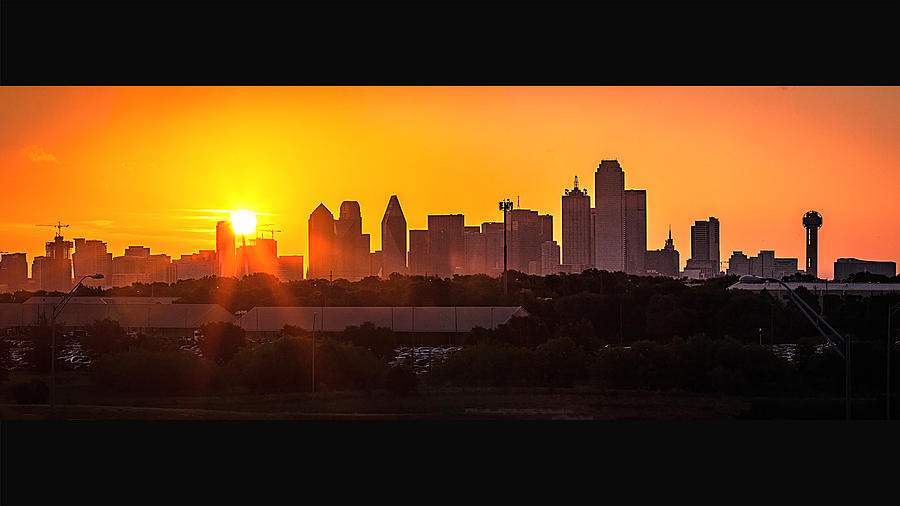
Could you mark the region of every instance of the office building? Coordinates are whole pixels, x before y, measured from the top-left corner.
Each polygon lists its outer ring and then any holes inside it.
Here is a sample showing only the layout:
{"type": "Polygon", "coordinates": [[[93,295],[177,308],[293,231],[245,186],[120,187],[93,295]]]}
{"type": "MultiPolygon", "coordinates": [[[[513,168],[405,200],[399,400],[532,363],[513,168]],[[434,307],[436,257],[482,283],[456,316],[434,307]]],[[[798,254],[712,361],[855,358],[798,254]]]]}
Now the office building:
{"type": "Polygon", "coordinates": [[[332,279],[334,269],[335,251],[336,247],[335,224],[333,215],[322,203],[311,213],[308,224],[308,237],[309,243],[307,279],[332,279]]]}
{"type": "Polygon", "coordinates": [[[171,261],[173,274],[175,281],[189,279],[201,279],[205,277],[216,276],[218,268],[218,264],[215,250],[200,250],[199,252],[189,255],[181,255],[180,259],[171,261]]]}
{"type": "Polygon", "coordinates": [[[273,238],[258,237],[250,240],[249,244],[243,245],[237,248],[236,253],[236,261],[242,271],[246,268],[246,275],[250,275],[256,273],[264,273],[277,276],[278,272],[278,268],[277,241],[273,238]]]}
{"type": "Polygon", "coordinates": [[[645,252],[645,270],[648,275],[663,276],[676,278],[680,277],[680,257],[679,252],[675,249],[670,227],[668,237],[663,248],[659,250],[653,250],[645,252]]]}
{"type": "Polygon", "coordinates": [[[861,260],[854,258],[838,258],[834,263],[834,281],[843,281],[853,274],[866,272],[891,277],[896,276],[896,263],[891,261],[873,261],[861,260]]]}
{"type": "Polygon", "coordinates": [[[222,277],[232,277],[236,275],[236,254],[235,235],[232,223],[229,221],[218,221],[216,228],[216,246],[217,268],[217,276],[222,277]]]}
{"type": "Polygon", "coordinates": [[[774,250],[762,250],[754,257],[748,257],[741,251],[734,251],[729,259],[728,264],[727,274],[739,276],[746,275],[750,275],[767,278],[782,279],[783,277],[802,272],[797,269],[798,263],[798,258],[776,258],[774,250]]]}
{"type": "Polygon", "coordinates": [[[396,195],[392,195],[383,216],[382,225],[382,276],[387,277],[394,272],[405,274],[407,270],[406,262],[407,258],[407,223],[398,199],[396,195]]]}
{"type": "Polygon", "coordinates": [[[4,291],[13,292],[25,289],[28,283],[28,267],[26,253],[5,253],[0,256],[0,291],[4,291]]]}
{"type": "Polygon", "coordinates": [[[460,214],[451,214],[449,215],[431,215],[427,216],[428,230],[428,252],[430,268],[428,272],[441,277],[450,277],[454,274],[463,274],[465,269],[465,253],[464,216],[460,214]]]}
{"type": "Polygon", "coordinates": [[[124,252],[123,256],[114,257],[112,260],[112,278],[111,285],[115,287],[123,287],[130,286],[134,283],[149,283],[148,264],[150,253],[150,249],[142,246],[129,246],[124,252]]]}
{"type": "Polygon", "coordinates": [[[303,279],[304,268],[302,255],[282,255],[284,256],[279,256],[277,261],[278,265],[277,277],[283,282],[298,281],[303,279]]]}
{"type": "Polygon", "coordinates": [[[625,273],[632,275],[645,275],[645,255],[647,248],[647,224],[646,201],[646,190],[625,190],[624,195],[625,217],[625,273]]]}
{"type": "Polygon", "coordinates": [[[602,160],[595,173],[595,198],[593,240],[594,264],[597,269],[612,272],[625,270],[625,231],[624,172],[617,160],[602,160]]]}
{"type": "Polygon", "coordinates": [[[170,268],[171,264],[171,256],[164,254],[152,254],[148,256],[147,267],[148,282],[153,283],[162,283],[171,284],[176,282],[173,272],[170,268]]]}
{"type": "Polygon", "coordinates": [[[685,271],[698,272],[700,279],[707,279],[721,275],[719,246],[720,242],[720,227],[718,219],[710,216],[709,220],[698,220],[691,228],[691,256],[686,265],[685,271]]]}
{"type": "Polygon", "coordinates": [[[336,242],[335,255],[335,266],[334,279],[342,278],[351,281],[357,281],[369,275],[370,267],[369,255],[370,251],[370,243],[369,234],[362,234],[362,219],[359,204],[355,201],[344,201],[341,205],[339,218],[335,223],[335,238],[336,242]]]}
{"type": "Polygon", "coordinates": [[[428,271],[429,264],[428,247],[428,230],[409,230],[408,268],[410,275],[425,275],[428,271]]]}
{"type": "Polygon", "coordinates": [[[750,261],[746,254],[739,250],[734,250],[728,261],[728,267],[726,273],[728,275],[732,275],[741,276],[750,274],[750,261]]]}
{"type": "Polygon", "coordinates": [[[86,276],[101,274],[105,277],[101,279],[88,278],[83,281],[83,285],[93,287],[108,288],[112,286],[112,253],[107,251],[107,244],[99,240],[87,240],[83,238],[75,238],[72,259],[74,275],[74,280],[79,280],[86,276]]]}
{"type": "Polygon", "coordinates": [[[485,238],[485,273],[492,277],[498,277],[502,275],[504,264],[503,265],[504,245],[504,224],[501,222],[484,222],[481,226],[481,231],[485,238]]]}
{"type": "Polygon", "coordinates": [[[560,274],[560,246],[554,241],[546,241],[541,244],[541,270],[540,274],[543,276],[560,274]]]}
{"type": "Polygon", "coordinates": [[[592,234],[591,221],[591,198],[586,191],[579,188],[578,179],[576,175],[573,190],[566,189],[562,199],[562,263],[572,266],[580,272],[592,266],[591,260],[591,238],[592,234]]]}
{"type": "Polygon", "coordinates": [[[482,233],[479,226],[464,226],[465,250],[465,274],[477,274],[486,273],[486,235],[482,233]]]}

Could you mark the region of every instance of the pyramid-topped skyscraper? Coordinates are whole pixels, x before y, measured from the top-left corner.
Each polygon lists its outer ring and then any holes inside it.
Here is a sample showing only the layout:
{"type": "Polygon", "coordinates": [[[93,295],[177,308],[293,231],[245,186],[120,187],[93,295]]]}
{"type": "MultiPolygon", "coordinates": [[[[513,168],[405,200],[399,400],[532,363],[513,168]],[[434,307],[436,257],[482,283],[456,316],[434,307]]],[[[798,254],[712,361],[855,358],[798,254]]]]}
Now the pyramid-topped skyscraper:
{"type": "Polygon", "coordinates": [[[387,206],[382,222],[382,277],[388,277],[394,272],[405,274],[407,270],[407,237],[407,223],[398,199],[396,195],[392,195],[387,206]]]}

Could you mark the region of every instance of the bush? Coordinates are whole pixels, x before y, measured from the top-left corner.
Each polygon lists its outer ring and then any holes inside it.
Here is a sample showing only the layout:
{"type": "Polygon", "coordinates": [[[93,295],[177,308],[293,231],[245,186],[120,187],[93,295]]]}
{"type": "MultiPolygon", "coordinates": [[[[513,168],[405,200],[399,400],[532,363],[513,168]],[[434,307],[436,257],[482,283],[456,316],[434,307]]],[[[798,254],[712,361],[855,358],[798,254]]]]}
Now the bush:
{"type": "Polygon", "coordinates": [[[701,335],[690,338],[686,342],[676,337],[670,344],[662,345],[647,341],[636,342],[631,348],[612,348],[601,350],[590,366],[591,376],[595,383],[603,387],[653,389],[681,389],[698,392],[714,392],[730,394],[752,395],[785,393],[791,391],[795,385],[790,364],[770,351],[757,345],[743,345],[738,341],[728,338],[713,341],[701,335]]]}
{"type": "Polygon", "coordinates": [[[573,340],[567,337],[551,339],[535,349],[535,367],[541,385],[555,387],[570,387],[587,376],[587,355],[573,340]]]}
{"type": "Polygon", "coordinates": [[[492,342],[488,342],[464,348],[451,356],[441,364],[437,364],[429,375],[429,379],[436,384],[444,383],[459,386],[516,386],[529,384],[533,377],[531,370],[534,352],[514,345],[492,342]]]}
{"type": "Polygon", "coordinates": [[[102,320],[97,320],[86,329],[86,334],[82,339],[82,343],[93,359],[97,358],[108,353],[113,353],[126,351],[131,343],[126,331],[118,322],[107,318],[102,320]]]}
{"type": "Polygon", "coordinates": [[[386,383],[387,389],[393,393],[401,396],[405,396],[415,391],[418,385],[419,380],[412,367],[404,364],[400,364],[391,368],[388,374],[386,383]]]}
{"type": "Polygon", "coordinates": [[[14,400],[19,404],[40,404],[47,403],[49,398],[49,388],[46,383],[38,379],[32,379],[28,381],[20,381],[11,385],[9,390],[14,400]]]}
{"type": "Polygon", "coordinates": [[[343,333],[343,338],[353,344],[359,346],[366,348],[373,352],[377,357],[385,361],[389,361],[394,359],[396,353],[397,341],[393,331],[389,328],[383,327],[377,327],[371,322],[366,322],[359,326],[347,326],[343,333]]]}
{"type": "MultiPolygon", "coordinates": [[[[310,391],[312,386],[312,339],[284,336],[272,342],[242,351],[233,361],[232,366],[239,383],[255,392],[310,391]]],[[[317,389],[356,389],[369,391],[383,387],[389,366],[367,349],[350,344],[327,340],[317,345],[315,360],[317,389]]]]}
{"type": "Polygon", "coordinates": [[[262,344],[254,348],[241,351],[234,359],[231,364],[238,382],[252,391],[261,393],[268,392],[311,390],[312,340],[286,336],[269,343],[262,344]]]}
{"type": "Polygon", "coordinates": [[[198,394],[207,392],[217,372],[212,364],[188,351],[165,351],[131,350],[126,352],[105,354],[94,363],[93,372],[95,380],[98,384],[130,393],[167,395],[172,394],[198,394]]]}
{"type": "Polygon", "coordinates": [[[241,349],[246,347],[248,343],[245,332],[242,328],[227,322],[214,322],[201,325],[198,345],[204,357],[214,361],[218,364],[227,364],[241,349]]]}
{"type": "Polygon", "coordinates": [[[389,374],[390,367],[370,350],[360,346],[327,340],[317,348],[317,361],[316,368],[317,386],[321,383],[323,388],[364,390],[368,392],[383,386],[389,374]]]}

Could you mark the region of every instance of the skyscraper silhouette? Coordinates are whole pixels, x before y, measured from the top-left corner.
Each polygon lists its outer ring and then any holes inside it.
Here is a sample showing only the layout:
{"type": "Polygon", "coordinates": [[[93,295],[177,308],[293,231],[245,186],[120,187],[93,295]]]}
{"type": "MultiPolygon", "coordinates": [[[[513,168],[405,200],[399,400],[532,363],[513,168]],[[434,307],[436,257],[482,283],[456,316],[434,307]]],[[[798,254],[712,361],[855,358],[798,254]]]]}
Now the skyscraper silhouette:
{"type": "Polygon", "coordinates": [[[422,275],[429,272],[428,230],[409,230],[409,241],[408,264],[409,273],[412,275],[422,275]]]}
{"type": "Polygon", "coordinates": [[[311,213],[308,223],[308,257],[309,261],[307,279],[331,279],[334,269],[335,246],[336,242],[334,216],[322,203],[311,213]]]}
{"type": "Polygon", "coordinates": [[[625,241],[625,273],[633,275],[645,275],[645,255],[647,248],[647,235],[646,190],[625,190],[625,226],[626,230],[625,241]]]}
{"type": "Polygon", "coordinates": [[[406,274],[407,238],[407,224],[397,196],[392,195],[385,211],[382,222],[382,276],[386,277],[395,272],[402,274],[406,274]]]}
{"type": "Polygon", "coordinates": [[[352,281],[360,280],[370,274],[370,243],[369,234],[362,234],[360,205],[355,201],[344,201],[341,205],[339,218],[335,223],[336,242],[334,279],[342,278],[352,281]]]}
{"type": "Polygon", "coordinates": [[[817,240],[818,230],[822,225],[823,222],[822,217],[817,211],[811,210],[804,215],[803,220],[803,225],[806,230],[806,273],[817,277],[817,240]]]}
{"type": "Polygon", "coordinates": [[[66,292],[73,287],[73,274],[71,252],[73,245],[72,241],[65,241],[61,234],[57,234],[52,242],[45,243],[45,256],[34,259],[42,258],[39,269],[40,275],[40,289],[50,291],[61,291],[66,292]]]}
{"type": "Polygon", "coordinates": [[[613,272],[625,270],[624,174],[622,169],[617,160],[602,160],[595,173],[595,210],[593,235],[594,255],[594,262],[597,269],[613,272]]]}
{"type": "Polygon", "coordinates": [[[235,276],[236,271],[235,250],[235,233],[231,221],[226,220],[224,221],[218,221],[216,227],[216,241],[217,277],[230,277],[235,276]]]}
{"type": "Polygon", "coordinates": [[[699,270],[702,277],[707,278],[718,276],[720,272],[719,221],[714,217],[710,217],[708,221],[698,220],[691,228],[691,257],[688,261],[685,270],[699,270]]]}
{"type": "Polygon", "coordinates": [[[429,274],[446,277],[462,273],[465,268],[464,216],[460,214],[450,215],[428,215],[428,252],[430,268],[428,270],[429,274]]]}
{"type": "Polygon", "coordinates": [[[668,238],[666,239],[664,248],[659,250],[650,250],[645,253],[645,268],[648,274],[662,275],[677,278],[680,274],[680,257],[679,252],[675,249],[670,227],[668,238]]]}
{"type": "Polygon", "coordinates": [[[0,285],[5,285],[7,291],[14,292],[25,288],[28,282],[28,267],[26,253],[7,253],[0,256],[0,285]]]}
{"type": "Polygon", "coordinates": [[[591,238],[592,234],[591,223],[591,198],[586,191],[579,188],[578,179],[576,175],[573,190],[566,190],[562,198],[562,263],[571,266],[576,273],[591,267],[591,238]]]}
{"type": "Polygon", "coordinates": [[[72,257],[74,277],[80,279],[85,276],[99,273],[104,275],[103,279],[96,279],[88,278],[84,280],[83,285],[106,288],[111,287],[112,279],[111,273],[112,261],[112,253],[107,251],[107,244],[99,240],[87,240],[83,238],[74,238],[74,244],[75,248],[72,257]]]}

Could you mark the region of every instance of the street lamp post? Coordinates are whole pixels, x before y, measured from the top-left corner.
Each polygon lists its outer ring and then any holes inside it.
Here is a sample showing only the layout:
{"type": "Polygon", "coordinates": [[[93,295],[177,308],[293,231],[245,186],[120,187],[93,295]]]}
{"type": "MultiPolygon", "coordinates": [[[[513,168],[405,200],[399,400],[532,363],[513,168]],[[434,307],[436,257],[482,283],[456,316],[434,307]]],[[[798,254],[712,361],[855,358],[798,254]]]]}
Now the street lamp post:
{"type": "Polygon", "coordinates": [[[319,313],[313,313],[313,380],[312,393],[315,394],[316,392],[316,319],[319,315],[319,313]]]}
{"type": "Polygon", "coordinates": [[[851,374],[850,351],[850,340],[839,333],[825,320],[823,316],[816,312],[786,284],[779,279],[771,278],[766,278],[750,275],[745,275],[740,278],[739,282],[744,283],[749,283],[760,284],[768,282],[773,282],[777,283],[787,290],[790,299],[801,312],[813,325],[835,350],[845,363],[845,415],[847,420],[850,420],[851,410],[851,374]],[[819,323],[825,326],[838,340],[844,344],[845,348],[844,352],[841,352],[837,345],[831,338],[822,328],[819,323]]]}
{"type": "Polygon", "coordinates": [[[504,252],[503,286],[504,296],[508,296],[508,282],[507,259],[507,212],[512,209],[513,205],[510,199],[506,199],[499,202],[499,209],[503,211],[504,225],[503,231],[504,235],[503,239],[504,245],[504,252]]]}
{"type": "Polygon", "coordinates": [[[55,406],[55,371],[56,351],[55,353],[56,318],[71,298],[79,286],[81,286],[84,280],[88,278],[97,279],[102,279],[105,275],[99,274],[87,275],[81,278],[77,284],[65,295],[61,301],[54,306],[51,315],[51,375],[50,398],[50,408],[52,413],[55,406]]]}
{"type": "Polygon", "coordinates": [[[886,358],[886,418],[890,421],[891,413],[890,409],[891,397],[891,386],[890,363],[890,358],[892,346],[891,331],[891,321],[893,313],[900,309],[900,302],[890,307],[888,311],[888,318],[886,358]]]}

